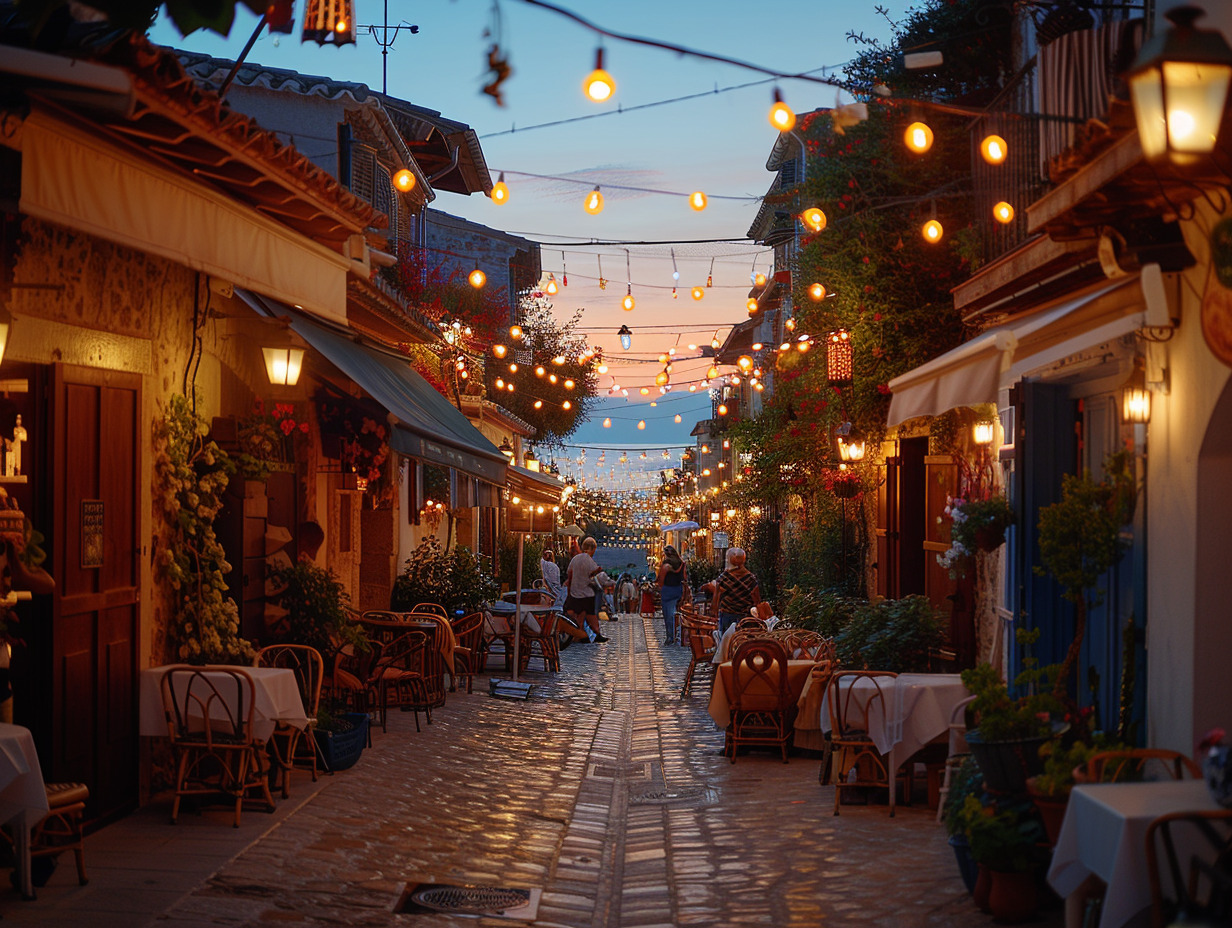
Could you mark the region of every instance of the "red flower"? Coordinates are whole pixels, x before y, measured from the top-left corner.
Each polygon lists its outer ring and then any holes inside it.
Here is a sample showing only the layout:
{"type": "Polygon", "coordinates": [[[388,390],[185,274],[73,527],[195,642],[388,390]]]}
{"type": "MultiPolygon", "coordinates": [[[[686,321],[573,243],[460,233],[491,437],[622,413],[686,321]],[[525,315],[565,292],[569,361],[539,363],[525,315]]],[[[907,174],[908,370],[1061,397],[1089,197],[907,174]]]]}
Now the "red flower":
{"type": "Polygon", "coordinates": [[[308,434],[310,429],[308,422],[304,422],[299,425],[300,431],[305,434],[308,434]]]}
{"type": "Polygon", "coordinates": [[[887,384],[883,383],[877,385],[878,392],[882,395],[889,395],[891,391],[887,384]]]}
{"type": "Polygon", "coordinates": [[[879,312],[875,312],[873,316],[874,321],[880,321],[883,315],[879,312]]]}
{"type": "Polygon", "coordinates": [[[295,428],[295,423],[289,419],[284,419],[279,422],[279,426],[284,435],[290,435],[295,428]]]}

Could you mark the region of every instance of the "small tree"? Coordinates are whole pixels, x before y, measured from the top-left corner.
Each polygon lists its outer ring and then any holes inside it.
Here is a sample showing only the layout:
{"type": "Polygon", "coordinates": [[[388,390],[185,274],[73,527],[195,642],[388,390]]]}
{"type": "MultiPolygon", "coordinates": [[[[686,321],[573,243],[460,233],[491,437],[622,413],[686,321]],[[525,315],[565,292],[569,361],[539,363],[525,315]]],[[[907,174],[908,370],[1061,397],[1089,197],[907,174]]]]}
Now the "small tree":
{"type": "Polygon", "coordinates": [[[1137,492],[1130,451],[1121,451],[1108,456],[1104,463],[1104,476],[1096,482],[1088,471],[1081,476],[1064,475],[1061,500],[1041,510],[1038,526],[1042,566],[1034,568],[1039,575],[1051,574],[1062,589],[1062,596],[1075,605],[1074,636],[1055,681],[1054,696],[1065,698],[1069,677],[1076,667],[1085,633],[1088,610],[1103,602],[1105,591],[1098,585],[1102,576],[1120,560],[1129,545],[1120,535],[1122,527],[1132,520],[1137,492]]]}

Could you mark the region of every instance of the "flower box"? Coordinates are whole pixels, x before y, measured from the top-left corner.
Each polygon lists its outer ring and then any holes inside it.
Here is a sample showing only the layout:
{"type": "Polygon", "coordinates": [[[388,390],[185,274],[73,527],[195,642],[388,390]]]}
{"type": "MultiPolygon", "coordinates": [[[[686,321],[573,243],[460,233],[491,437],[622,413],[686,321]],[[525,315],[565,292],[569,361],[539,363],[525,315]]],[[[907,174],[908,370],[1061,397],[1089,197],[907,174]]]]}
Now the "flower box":
{"type": "Polygon", "coordinates": [[[327,768],[330,772],[347,769],[356,763],[367,743],[369,718],[365,713],[346,713],[338,718],[351,726],[347,730],[327,731],[320,729],[313,729],[313,733],[327,768]]]}

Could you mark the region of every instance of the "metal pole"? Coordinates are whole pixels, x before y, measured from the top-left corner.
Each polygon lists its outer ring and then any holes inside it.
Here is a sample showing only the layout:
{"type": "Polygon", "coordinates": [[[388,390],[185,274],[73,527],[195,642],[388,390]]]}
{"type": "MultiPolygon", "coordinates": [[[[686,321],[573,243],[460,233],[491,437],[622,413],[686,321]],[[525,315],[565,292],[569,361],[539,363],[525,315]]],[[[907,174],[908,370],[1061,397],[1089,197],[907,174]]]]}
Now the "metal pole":
{"type": "Polygon", "coordinates": [[[513,659],[512,678],[514,682],[518,682],[520,661],[521,592],[522,588],[524,545],[525,535],[519,531],[518,536],[517,565],[516,574],[514,650],[513,659]]]}

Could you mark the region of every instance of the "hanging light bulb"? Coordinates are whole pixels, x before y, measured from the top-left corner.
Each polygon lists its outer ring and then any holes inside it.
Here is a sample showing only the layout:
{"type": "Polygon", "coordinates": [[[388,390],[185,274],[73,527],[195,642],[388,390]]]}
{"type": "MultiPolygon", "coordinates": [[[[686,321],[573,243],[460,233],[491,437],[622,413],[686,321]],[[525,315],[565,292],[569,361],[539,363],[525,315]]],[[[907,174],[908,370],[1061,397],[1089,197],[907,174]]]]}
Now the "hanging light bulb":
{"type": "Polygon", "coordinates": [[[486,274],[477,267],[469,274],[468,279],[471,286],[476,289],[482,288],[486,282],[486,274]]]}
{"type": "Polygon", "coordinates": [[[575,382],[571,379],[567,379],[564,381],[564,385],[567,390],[571,390],[575,388],[575,382]]]}
{"type": "Polygon", "coordinates": [[[907,128],[904,135],[904,142],[911,151],[921,154],[927,152],[932,146],[934,139],[934,134],[930,127],[923,122],[917,121],[911,123],[907,128]]]}
{"type": "Polygon", "coordinates": [[[601,375],[607,373],[609,369],[605,363],[600,362],[596,368],[597,373],[601,375]]]}
{"type": "Polygon", "coordinates": [[[1000,135],[990,134],[981,141],[980,148],[981,155],[987,163],[995,165],[1002,164],[1006,159],[1008,152],[1007,142],[1000,135]]]}
{"type": "Polygon", "coordinates": [[[516,362],[509,363],[509,371],[512,373],[517,373],[518,369],[516,362]]]}
{"type": "Polygon", "coordinates": [[[604,199],[600,191],[599,186],[595,186],[592,191],[588,194],[584,203],[584,208],[587,213],[592,215],[596,215],[603,211],[604,199]]]}
{"type": "Polygon", "coordinates": [[[541,409],[543,405],[542,400],[536,400],[533,405],[535,409],[541,409]]]}
{"type": "Polygon", "coordinates": [[[943,225],[937,219],[930,219],[922,227],[922,234],[926,241],[930,243],[935,243],[940,241],[944,233],[943,225]]]}
{"type": "Polygon", "coordinates": [[[631,349],[632,332],[626,325],[622,325],[620,329],[617,333],[620,339],[621,345],[623,350],[628,351],[631,349]]]}
{"type": "Polygon", "coordinates": [[[543,377],[546,373],[546,369],[542,365],[538,365],[535,369],[535,373],[537,377],[543,377]]]}
{"type": "Polygon", "coordinates": [[[626,296],[622,300],[622,308],[626,311],[632,311],[635,307],[636,304],[634,299],[631,294],[631,285],[628,285],[626,296]]]}
{"type": "Polygon", "coordinates": [[[492,350],[495,357],[502,360],[506,355],[508,350],[506,345],[497,343],[492,346],[492,350]]]}
{"type": "Polygon", "coordinates": [[[737,367],[746,373],[754,367],[754,361],[749,355],[741,355],[737,360],[737,367]]]}
{"type": "Polygon", "coordinates": [[[645,430],[646,424],[644,420],[640,420],[637,424],[637,430],[645,430]]]}
{"type": "Polygon", "coordinates": [[[678,424],[682,422],[682,418],[680,414],[676,414],[674,417],[674,422],[678,424]]]}
{"type": "Polygon", "coordinates": [[[808,289],[808,294],[811,299],[815,301],[820,301],[824,299],[826,295],[826,288],[819,282],[813,282],[808,289]]]}
{"type": "Polygon", "coordinates": [[[761,272],[755,272],[753,280],[754,286],[758,288],[762,288],[766,286],[767,278],[765,274],[761,272]]]}
{"type": "Polygon", "coordinates": [[[572,408],[572,404],[570,400],[565,400],[562,404],[562,409],[566,411],[570,410],[572,408]]]}
{"type": "Polygon", "coordinates": [[[794,331],[796,326],[796,322],[794,318],[788,318],[785,323],[786,328],[790,331],[794,331]]]}
{"type": "Polygon", "coordinates": [[[719,404],[716,411],[717,411],[718,415],[723,416],[727,415],[728,411],[728,407],[724,404],[719,404]]]}
{"type": "Polygon", "coordinates": [[[606,102],[615,92],[615,83],[612,77],[604,68],[604,51],[601,47],[596,49],[595,67],[593,71],[588,74],[583,84],[583,88],[587,97],[595,102],[606,102]]]}
{"type": "Polygon", "coordinates": [[[821,232],[826,226],[827,218],[824,212],[818,207],[812,207],[805,210],[801,215],[801,220],[807,228],[814,232],[821,232]]]}
{"type": "Polygon", "coordinates": [[[655,378],[655,384],[658,386],[664,386],[668,384],[670,379],[668,372],[664,370],[658,373],[655,378]]]}
{"type": "Polygon", "coordinates": [[[749,298],[746,305],[749,315],[755,315],[759,310],[759,304],[756,298],[749,298]]]}
{"type": "Polygon", "coordinates": [[[559,289],[553,274],[549,273],[549,278],[545,288],[545,292],[550,295],[555,295],[559,289]]]}
{"type": "Polygon", "coordinates": [[[773,92],[773,100],[768,117],[771,125],[780,132],[784,132],[792,130],[796,122],[796,115],[783,101],[780,90],[776,87],[773,92]]]}
{"type": "Polygon", "coordinates": [[[523,336],[523,328],[516,324],[510,327],[509,332],[511,339],[515,340],[521,340],[523,336]]]}
{"type": "Polygon", "coordinates": [[[601,425],[605,428],[610,428],[612,424],[610,417],[605,417],[601,425]]]}
{"type": "Polygon", "coordinates": [[[707,195],[700,191],[695,191],[689,195],[689,205],[695,211],[701,211],[706,208],[708,201],[707,195]]]}
{"type": "Polygon", "coordinates": [[[703,299],[704,295],[704,288],[700,287],[693,287],[691,291],[691,295],[694,300],[699,300],[703,299]]]}
{"type": "Polygon", "coordinates": [[[402,168],[393,175],[392,182],[395,187],[401,192],[405,193],[410,191],[416,186],[416,179],[412,171],[406,168],[402,168]]]}
{"type": "Polygon", "coordinates": [[[719,371],[717,366],[712,364],[708,369],[706,375],[707,379],[716,379],[719,375],[719,371]]]}
{"type": "Polygon", "coordinates": [[[550,383],[554,385],[558,382],[557,374],[553,373],[548,375],[548,379],[550,383]]]}
{"type": "Polygon", "coordinates": [[[1009,203],[1005,201],[1001,201],[993,206],[993,216],[1000,223],[1007,224],[1013,220],[1015,213],[1014,207],[1009,203]]]}
{"type": "Polygon", "coordinates": [[[499,173],[498,181],[493,186],[490,195],[491,200],[498,205],[503,205],[509,200],[509,190],[504,179],[504,172],[499,173]]]}

